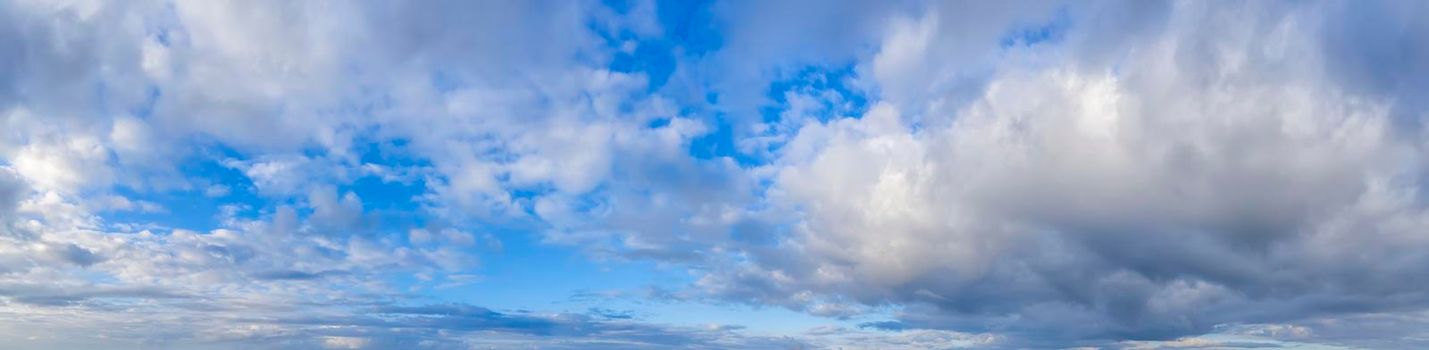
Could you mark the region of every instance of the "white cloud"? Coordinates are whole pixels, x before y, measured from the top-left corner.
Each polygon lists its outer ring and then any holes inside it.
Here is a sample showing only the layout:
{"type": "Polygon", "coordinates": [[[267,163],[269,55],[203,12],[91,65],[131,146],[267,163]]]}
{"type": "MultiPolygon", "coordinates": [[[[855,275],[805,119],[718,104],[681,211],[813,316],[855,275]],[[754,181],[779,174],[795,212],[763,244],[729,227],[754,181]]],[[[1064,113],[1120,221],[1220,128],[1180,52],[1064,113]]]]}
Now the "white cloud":
{"type": "Polygon", "coordinates": [[[367,346],[371,342],[368,339],[356,337],[348,337],[330,336],[323,339],[323,347],[331,349],[361,349],[367,346]]]}
{"type": "MultiPolygon", "coordinates": [[[[1173,338],[1215,331],[1293,340],[1360,341],[1346,331],[1384,326],[1381,335],[1412,344],[1429,298],[1414,281],[1426,272],[1423,130],[1425,86],[1423,4],[1254,3],[1213,6],[1194,2],[990,3],[721,3],[685,18],[687,28],[661,28],[659,3],[637,2],[622,14],[595,2],[414,4],[302,2],[79,2],[0,3],[0,54],[0,73],[0,313],[40,330],[113,330],[98,336],[140,344],[157,339],[275,342],[294,347],[378,348],[411,346],[383,336],[417,337],[438,347],[487,343],[469,331],[451,342],[436,342],[461,326],[430,325],[431,334],[383,333],[386,319],[356,319],[383,298],[467,278],[477,249],[502,249],[487,227],[520,227],[547,243],[575,246],[600,259],[643,259],[690,268],[705,295],[843,319],[892,309],[902,333],[850,329],[836,346],[882,348],[944,346],[1033,347],[1118,344],[1124,338],[1173,338]],[[184,173],[192,163],[219,163],[251,180],[257,203],[222,205],[212,231],[110,221],[117,211],[174,212],[143,198],[195,191],[208,197],[248,201],[245,183],[214,183],[224,174],[184,173]],[[664,34],[699,37],[706,24],[720,30],[718,47],[674,47],[671,80],[658,87],[647,74],[607,69],[617,55],[661,49],[638,42],[664,34]],[[812,88],[784,93],[786,110],[766,115],[771,82],[801,70],[853,66],[841,89],[866,89],[867,112],[845,119],[855,103],[841,92],[812,88]],[[689,155],[696,138],[732,129],[737,159],[689,155]],[[347,186],[367,177],[421,189],[413,199],[359,195],[347,186]],[[383,226],[376,202],[410,200],[420,228],[383,226]],[[427,276],[426,286],[395,286],[381,281],[384,273],[427,276]],[[131,327],[104,328],[118,317],[152,322],[131,327]],[[332,328],[311,317],[350,320],[332,328]]],[[[787,346],[787,342],[737,336],[726,328],[697,331],[619,324],[572,338],[659,347],[652,339],[674,334],[712,346],[787,346]]],[[[549,326],[608,325],[565,314],[519,319],[549,326]]],[[[1213,340],[1188,338],[1149,346],[1217,346],[1213,340]]],[[[519,331],[491,342],[539,341],[519,331]]]]}
{"type": "Polygon", "coordinates": [[[862,118],[807,123],[785,147],[770,199],[800,214],[797,229],[776,251],[758,252],[752,266],[723,269],[701,281],[703,287],[732,298],[808,307],[787,297],[805,291],[877,305],[905,305],[900,318],[918,327],[998,332],[1059,341],[1125,337],[1172,337],[1209,332],[1219,323],[1289,321],[1356,313],[1325,307],[1314,300],[1335,299],[1351,310],[1422,309],[1426,298],[1413,283],[1395,283],[1423,273],[1416,251],[1426,243],[1403,233],[1420,230],[1427,208],[1418,201],[1424,145],[1395,127],[1391,97],[1358,94],[1339,88],[1337,77],[1327,76],[1315,36],[1319,17],[1334,11],[1334,5],[1249,4],[1241,8],[1204,8],[1199,4],[1177,3],[1166,30],[1114,43],[1093,42],[1080,27],[1070,27],[1066,46],[1000,49],[990,42],[981,52],[1004,57],[985,81],[957,79],[967,68],[949,52],[969,48],[965,42],[934,42],[931,38],[964,38],[979,31],[940,26],[951,21],[936,14],[914,21],[897,21],[872,63],[872,71],[893,102],[874,105],[862,118]],[[1122,47],[1124,54],[1113,61],[1045,58],[1073,54],[1091,45],[1122,47]],[[972,87],[888,89],[943,80],[972,87]],[[1350,275],[1349,270],[1370,271],[1383,279],[1350,275]],[[978,92],[965,103],[956,103],[968,89],[978,92]],[[1391,302],[1376,299],[1391,295],[1409,299],[1391,302]]]}
{"type": "Polygon", "coordinates": [[[134,200],[121,196],[110,195],[99,198],[93,198],[89,199],[90,204],[95,205],[95,210],[133,211],[148,213],[161,213],[166,211],[160,204],[147,201],[139,200],[134,200]]]}
{"type": "Polygon", "coordinates": [[[22,148],[12,156],[11,161],[16,171],[24,176],[41,189],[52,190],[67,193],[73,193],[90,188],[106,186],[113,180],[113,175],[108,166],[108,149],[96,140],[91,138],[77,137],[70,139],[39,143],[32,143],[22,148]]]}
{"type": "Polygon", "coordinates": [[[231,193],[231,189],[229,186],[220,184],[214,184],[205,188],[204,192],[204,196],[213,198],[226,196],[231,193]]]}

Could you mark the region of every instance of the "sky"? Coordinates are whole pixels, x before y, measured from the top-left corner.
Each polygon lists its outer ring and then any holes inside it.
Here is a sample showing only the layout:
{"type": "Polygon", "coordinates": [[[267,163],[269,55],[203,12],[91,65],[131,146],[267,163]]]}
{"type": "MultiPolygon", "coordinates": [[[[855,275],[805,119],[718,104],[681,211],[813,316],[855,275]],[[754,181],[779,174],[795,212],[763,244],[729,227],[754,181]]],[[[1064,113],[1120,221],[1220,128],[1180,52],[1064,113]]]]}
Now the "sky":
{"type": "Polygon", "coordinates": [[[1429,23],[1429,1],[582,1],[200,1],[0,0],[0,335],[6,349],[1413,349],[1429,347],[1429,23]]]}

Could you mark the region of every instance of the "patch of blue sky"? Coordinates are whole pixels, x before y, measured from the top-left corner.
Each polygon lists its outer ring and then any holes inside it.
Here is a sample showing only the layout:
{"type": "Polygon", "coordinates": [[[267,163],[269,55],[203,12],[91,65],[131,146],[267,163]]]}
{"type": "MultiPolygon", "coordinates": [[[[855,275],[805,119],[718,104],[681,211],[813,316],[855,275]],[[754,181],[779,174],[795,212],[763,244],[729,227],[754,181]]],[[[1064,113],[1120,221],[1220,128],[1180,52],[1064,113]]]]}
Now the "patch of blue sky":
{"type": "Polygon", "coordinates": [[[655,91],[661,88],[666,84],[676,68],[676,58],[673,54],[673,47],[669,42],[658,40],[654,41],[646,41],[636,44],[632,52],[618,54],[612,65],[612,69],[620,72],[639,71],[644,72],[648,79],[649,91],[655,91]]]}
{"type": "Polygon", "coordinates": [[[681,54],[687,56],[700,56],[715,51],[723,46],[723,36],[718,27],[712,1],[658,1],[656,5],[657,17],[666,38],[671,41],[678,44],[681,54]]]}
{"type": "MultiPolygon", "coordinates": [[[[677,102],[680,115],[698,117],[710,128],[708,133],[693,140],[689,148],[689,154],[700,159],[731,157],[744,164],[751,160],[740,157],[734,146],[735,133],[728,119],[710,107],[717,104],[718,97],[699,81],[686,81],[673,88],[666,88],[682,62],[690,62],[723,46],[723,37],[716,23],[712,1],[660,1],[655,3],[656,19],[660,29],[658,35],[640,36],[630,32],[609,33],[596,28],[595,32],[603,38],[613,55],[608,67],[612,71],[645,75],[648,83],[646,93],[663,93],[677,102]]],[[[620,0],[607,0],[602,3],[617,13],[626,13],[634,7],[633,2],[620,0]]],[[[669,125],[669,118],[677,116],[660,116],[647,125],[653,129],[669,125]]]]}
{"type": "Polygon", "coordinates": [[[733,121],[729,118],[718,117],[711,120],[706,120],[706,126],[710,128],[709,132],[691,140],[689,148],[689,154],[698,159],[712,159],[726,157],[732,158],[742,166],[758,165],[760,160],[738,152],[736,145],[736,135],[733,121]]]}
{"type": "Polygon", "coordinates": [[[1069,28],[1074,24],[1069,11],[1064,8],[1057,11],[1047,21],[1012,29],[1001,38],[1000,44],[1004,49],[1022,46],[1028,47],[1046,43],[1057,43],[1061,41],[1069,28]]]}
{"type": "Polygon", "coordinates": [[[816,316],[777,307],[759,307],[661,299],[647,295],[650,289],[673,290],[685,287],[694,282],[694,277],[686,270],[645,261],[594,261],[574,247],[551,246],[514,234],[505,251],[483,261],[480,278],[472,282],[460,285],[432,288],[427,295],[435,300],[483,305],[495,305],[508,310],[520,309],[565,312],[584,312],[593,308],[629,311],[640,321],[691,326],[736,325],[774,334],[796,334],[817,326],[833,324],[853,326],[856,320],[838,320],[816,316]]]}
{"type": "Polygon", "coordinates": [[[761,109],[761,116],[765,122],[778,122],[784,112],[791,107],[789,98],[792,93],[815,97],[813,101],[819,104],[819,108],[810,111],[813,117],[822,122],[846,117],[859,118],[867,109],[871,97],[869,92],[854,86],[854,80],[857,76],[856,67],[853,63],[834,66],[810,65],[792,71],[788,78],[773,81],[765,94],[773,103],[761,109]]]}
{"type": "MultiPolygon", "coordinates": [[[[657,36],[642,36],[628,30],[611,33],[592,23],[591,30],[602,38],[612,53],[608,68],[613,71],[625,73],[643,73],[648,80],[647,93],[658,91],[666,85],[681,59],[700,56],[717,49],[722,45],[722,37],[715,26],[709,2],[699,1],[668,1],[656,3],[657,18],[661,31],[657,36]]],[[[630,1],[608,0],[602,3],[617,13],[627,13],[633,6],[630,1]]]]}
{"type": "Polygon", "coordinates": [[[621,14],[628,14],[637,4],[633,0],[601,0],[601,4],[615,12],[621,14]]]}
{"type": "Polygon", "coordinates": [[[539,234],[531,232],[497,232],[502,239],[502,249],[483,255],[476,280],[465,283],[431,288],[428,295],[439,300],[470,303],[477,305],[499,305],[503,308],[545,310],[564,305],[572,312],[584,310],[592,306],[627,306],[610,300],[595,300],[570,303],[571,296],[590,290],[609,291],[637,291],[653,286],[679,286],[691,282],[692,278],[686,271],[662,266],[648,261],[624,261],[612,260],[596,261],[577,247],[552,245],[542,242],[539,234]]]}
{"type": "Polygon", "coordinates": [[[374,176],[363,176],[344,186],[337,187],[337,193],[352,193],[361,198],[364,212],[367,216],[373,219],[370,223],[375,225],[374,229],[383,232],[404,232],[408,229],[423,226],[426,221],[420,210],[421,206],[418,198],[427,192],[425,183],[419,180],[408,183],[386,181],[374,176]]]}
{"type": "Polygon", "coordinates": [[[697,158],[730,157],[743,167],[749,168],[767,164],[778,156],[776,151],[783,143],[777,141],[764,144],[755,149],[739,148],[743,139],[754,137],[767,138],[790,134],[806,120],[824,122],[844,118],[859,118],[867,111],[870,101],[874,100],[873,92],[859,88],[855,83],[857,71],[853,63],[837,65],[810,65],[788,70],[786,77],[775,79],[766,88],[764,96],[766,104],[759,109],[759,120],[769,126],[762,131],[750,130],[736,130],[735,122],[746,118],[730,118],[722,115],[712,122],[713,131],[694,140],[690,147],[691,154],[697,158]],[[799,120],[785,120],[791,116],[799,120]]]}
{"type": "Polygon", "coordinates": [[[372,140],[358,144],[362,145],[358,150],[358,161],[365,170],[378,173],[364,173],[356,177],[352,182],[341,187],[341,191],[350,191],[362,198],[365,209],[403,211],[415,211],[421,207],[415,199],[427,192],[427,177],[421,172],[431,167],[431,163],[427,160],[410,155],[406,150],[409,141],[403,139],[390,139],[381,141],[372,140]]]}
{"type": "Polygon", "coordinates": [[[164,227],[202,231],[206,231],[223,227],[219,219],[224,205],[236,205],[247,209],[236,214],[248,213],[248,218],[255,217],[259,210],[269,205],[269,201],[256,194],[250,180],[241,172],[225,165],[222,161],[239,156],[233,149],[221,146],[213,146],[204,148],[181,162],[177,169],[191,181],[191,188],[179,191],[141,191],[125,186],[114,188],[115,195],[122,196],[132,201],[144,201],[156,203],[165,210],[157,212],[147,212],[140,210],[118,211],[108,212],[104,216],[106,222],[112,224],[130,224],[163,223],[164,227]],[[226,189],[221,191],[210,191],[210,187],[226,189]]]}
{"type": "Polygon", "coordinates": [[[191,192],[141,193],[126,187],[119,187],[112,192],[116,195],[124,197],[132,201],[143,201],[157,204],[164,209],[156,212],[136,209],[126,210],[112,210],[103,212],[102,216],[108,225],[123,225],[138,230],[156,230],[155,233],[164,233],[172,229],[182,229],[204,231],[219,228],[215,219],[220,213],[220,207],[225,203],[218,199],[205,197],[201,191],[191,192]]]}
{"type": "MultiPolygon", "coordinates": [[[[510,197],[512,201],[517,203],[530,214],[534,214],[533,208],[534,202],[543,196],[552,193],[556,191],[555,187],[549,183],[542,182],[518,187],[513,187],[507,190],[507,193],[510,197]]],[[[510,174],[499,176],[504,180],[509,180],[510,174]]],[[[596,191],[600,190],[600,185],[597,185],[596,191]]],[[[587,198],[587,196],[578,196],[578,198],[587,198]]]]}
{"type": "Polygon", "coordinates": [[[651,120],[647,123],[647,127],[652,129],[656,129],[665,127],[669,125],[673,118],[667,117],[660,117],[651,120]]]}

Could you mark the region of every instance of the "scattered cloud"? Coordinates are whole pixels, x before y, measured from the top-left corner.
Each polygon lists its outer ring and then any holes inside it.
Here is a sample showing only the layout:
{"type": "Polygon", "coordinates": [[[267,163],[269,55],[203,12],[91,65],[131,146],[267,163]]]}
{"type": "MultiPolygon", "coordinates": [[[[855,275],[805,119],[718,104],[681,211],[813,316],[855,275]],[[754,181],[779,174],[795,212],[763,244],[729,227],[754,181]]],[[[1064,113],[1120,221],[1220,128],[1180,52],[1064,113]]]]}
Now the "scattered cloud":
{"type": "Polygon", "coordinates": [[[1429,28],[1414,16],[1429,9],[1416,2],[919,2],[479,2],[473,3],[19,1],[0,4],[0,320],[0,335],[22,348],[529,348],[1098,348],[1423,347],[1429,298],[1420,277],[1429,274],[1424,127],[1429,91],[1429,28]],[[776,309],[827,323],[803,328],[800,321],[748,316],[776,309]],[[685,315],[688,306],[716,307],[740,317],[685,315]]]}

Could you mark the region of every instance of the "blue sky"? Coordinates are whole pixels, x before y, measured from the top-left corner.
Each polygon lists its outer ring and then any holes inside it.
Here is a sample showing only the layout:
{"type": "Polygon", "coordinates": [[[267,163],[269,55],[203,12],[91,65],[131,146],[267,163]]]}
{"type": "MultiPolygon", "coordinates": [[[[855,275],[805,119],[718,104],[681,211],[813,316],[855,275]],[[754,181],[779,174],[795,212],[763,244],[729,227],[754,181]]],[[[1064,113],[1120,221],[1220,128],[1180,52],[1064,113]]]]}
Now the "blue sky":
{"type": "Polygon", "coordinates": [[[1423,348],[1429,338],[1429,202],[1423,200],[1429,166],[1422,119],[1429,115],[1429,27],[1418,19],[1429,7],[1419,2],[1174,2],[670,1],[294,2],[21,0],[0,3],[0,337],[16,349],[910,349],[1423,348]]]}

